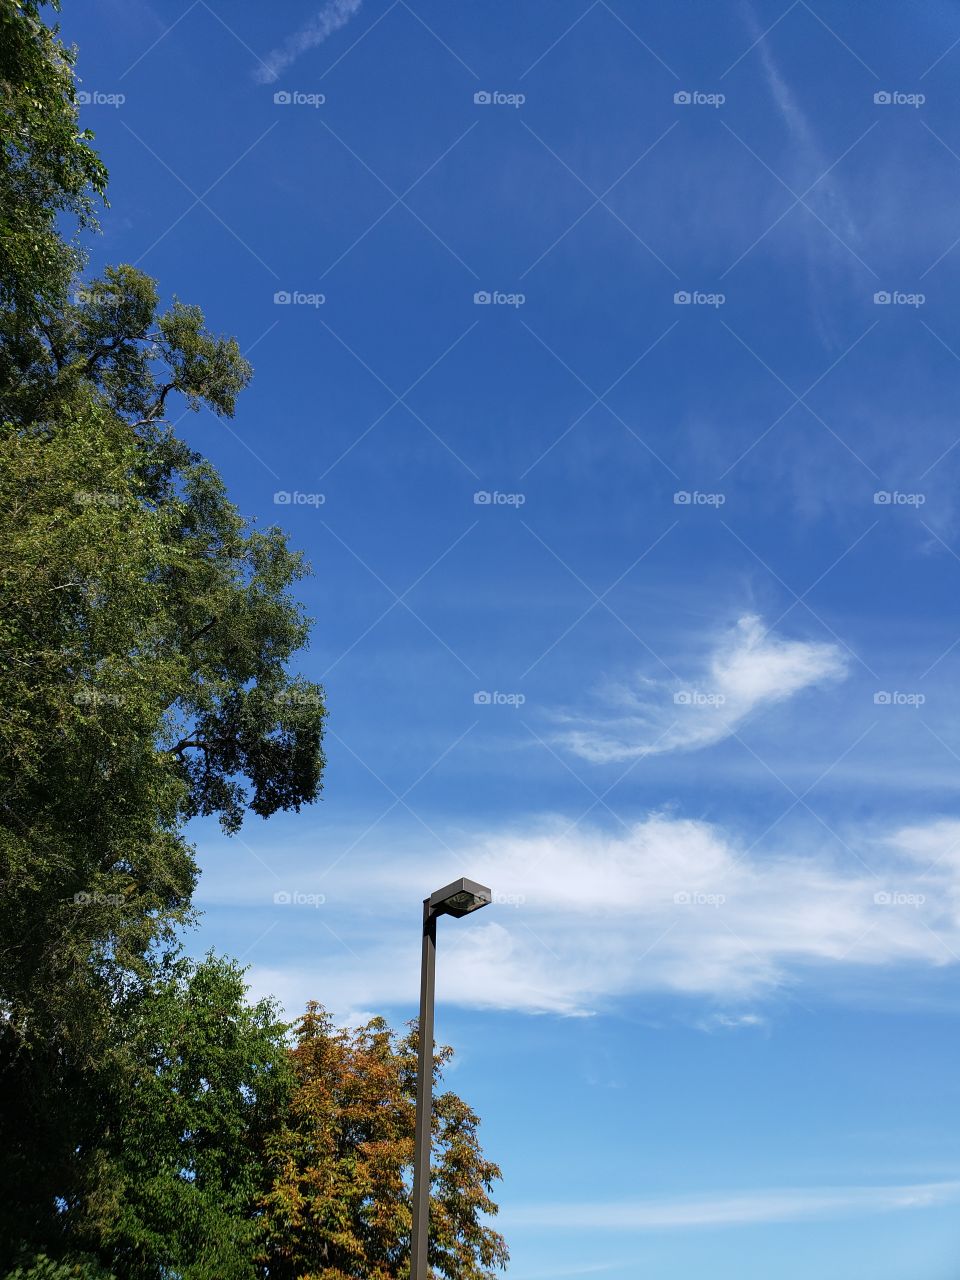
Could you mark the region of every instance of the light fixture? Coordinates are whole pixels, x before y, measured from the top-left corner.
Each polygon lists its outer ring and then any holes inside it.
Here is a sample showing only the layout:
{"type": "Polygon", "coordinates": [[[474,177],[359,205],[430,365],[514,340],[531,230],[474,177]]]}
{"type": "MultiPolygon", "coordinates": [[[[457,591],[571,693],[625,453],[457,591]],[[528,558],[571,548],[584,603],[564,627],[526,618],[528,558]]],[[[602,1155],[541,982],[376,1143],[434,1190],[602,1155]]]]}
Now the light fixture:
{"type": "Polygon", "coordinates": [[[491,890],[467,878],[461,878],[429,895],[423,902],[423,919],[417,1087],[416,1102],[410,1280],[428,1280],[429,1207],[433,1070],[435,973],[437,917],[446,914],[459,919],[493,902],[491,890]]]}
{"type": "Polygon", "coordinates": [[[462,878],[434,892],[428,900],[430,910],[436,914],[447,914],[457,917],[461,917],[491,903],[492,897],[490,889],[466,878],[462,878]]]}

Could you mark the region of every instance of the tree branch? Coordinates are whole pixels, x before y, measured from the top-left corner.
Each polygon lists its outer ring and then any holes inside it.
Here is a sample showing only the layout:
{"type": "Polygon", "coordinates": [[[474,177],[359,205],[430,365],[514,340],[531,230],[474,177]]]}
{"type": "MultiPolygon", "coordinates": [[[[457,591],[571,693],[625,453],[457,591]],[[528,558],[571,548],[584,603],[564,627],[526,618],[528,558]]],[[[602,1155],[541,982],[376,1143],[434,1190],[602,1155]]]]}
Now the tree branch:
{"type": "Polygon", "coordinates": [[[171,390],[175,389],[175,383],[168,383],[162,387],[157,400],[154,404],[148,411],[146,417],[137,421],[132,424],[133,428],[149,425],[156,420],[162,413],[165,403],[166,398],[171,390]]]}
{"type": "Polygon", "coordinates": [[[187,647],[191,646],[211,630],[219,621],[219,617],[214,617],[197,631],[192,634],[186,641],[187,647]]]}

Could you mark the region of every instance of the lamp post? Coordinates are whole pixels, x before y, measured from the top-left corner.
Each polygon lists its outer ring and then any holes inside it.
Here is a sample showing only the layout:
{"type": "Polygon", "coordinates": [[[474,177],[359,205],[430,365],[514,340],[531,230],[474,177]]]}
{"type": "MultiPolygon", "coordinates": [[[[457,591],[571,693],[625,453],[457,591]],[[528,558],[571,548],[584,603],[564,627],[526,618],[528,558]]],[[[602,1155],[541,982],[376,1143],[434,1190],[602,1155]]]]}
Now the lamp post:
{"type": "Polygon", "coordinates": [[[423,903],[423,928],[419,1028],[418,1072],[416,1106],[410,1280],[427,1280],[429,1225],[431,1133],[432,1106],[436,938],[436,917],[445,914],[459,918],[488,905],[492,899],[491,890],[464,877],[430,895],[423,903]]]}

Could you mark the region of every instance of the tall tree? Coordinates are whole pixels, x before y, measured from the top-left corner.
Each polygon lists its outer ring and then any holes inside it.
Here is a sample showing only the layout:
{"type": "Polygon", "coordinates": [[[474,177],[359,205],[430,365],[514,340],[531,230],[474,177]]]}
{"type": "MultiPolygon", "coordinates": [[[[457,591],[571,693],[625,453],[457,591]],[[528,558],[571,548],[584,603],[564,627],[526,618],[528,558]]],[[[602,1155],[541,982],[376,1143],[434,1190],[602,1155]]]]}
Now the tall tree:
{"type": "Polygon", "coordinates": [[[235,341],[208,333],[200,309],[178,303],[161,311],[155,283],[131,268],[110,268],[99,281],[73,283],[81,254],[62,235],[69,217],[88,227],[106,172],[78,121],[72,53],[44,21],[42,0],[0,0],[0,696],[0,1144],[0,1263],[61,1238],[67,1206],[85,1193],[106,1139],[103,1127],[123,1078],[137,1063],[115,1035],[117,1013],[150,996],[179,927],[189,919],[197,867],[182,824],[196,814],[218,814],[228,832],[237,830],[247,809],[263,816],[316,799],[322,775],[323,691],[288,674],[286,665],[306,643],[309,626],[291,592],[306,569],[278,529],[257,530],[241,519],[213,469],[174,434],[164,416],[176,401],[228,417],[251,372],[235,341]]]}
{"type": "Polygon", "coordinates": [[[5,1085],[14,1108],[0,1113],[0,1139],[14,1154],[0,1183],[0,1212],[27,1222],[51,1214],[82,1136],[58,1114],[58,1100],[95,1075],[106,1008],[135,983],[148,981],[151,952],[188,919],[197,866],[181,827],[191,816],[217,814],[227,831],[237,831],[247,808],[264,817],[315,800],[321,787],[324,704],[321,688],[288,674],[287,662],[308,643],[308,624],[290,590],[307,569],[278,528],[259,530],[242,521],[212,467],[177,438],[161,416],[175,394],[226,415],[251,374],[234,341],[210,335],[197,308],[180,305],[159,314],[154,283],[131,268],[118,268],[92,283],[79,306],[68,302],[46,327],[37,358],[7,399],[19,406],[0,441],[0,657],[0,861],[4,898],[0,926],[0,1095],[5,1085]],[[43,1115],[52,1146],[46,1163],[20,1144],[22,1118],[43,1115]]]}

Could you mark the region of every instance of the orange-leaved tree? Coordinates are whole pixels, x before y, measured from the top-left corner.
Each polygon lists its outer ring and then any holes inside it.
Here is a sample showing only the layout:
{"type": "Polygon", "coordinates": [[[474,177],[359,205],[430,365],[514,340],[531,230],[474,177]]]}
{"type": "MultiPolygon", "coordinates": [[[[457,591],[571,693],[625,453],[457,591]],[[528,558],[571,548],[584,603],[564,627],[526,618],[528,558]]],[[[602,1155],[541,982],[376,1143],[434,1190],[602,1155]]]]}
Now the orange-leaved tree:
{"type": "MultiPolygon", "coordinates": [[[[411,1190],[414,1137],[418,1035],[415,1025],[404,1035],[395,1035],[381,1017],[353,1030],[337,1029],[322,1007],[312,1002],[298,1024],[296,1046],[290,1051],[296,1083],[284,1127],[269,1139],[274,1181],[264,1205],[265,1251],[263,1262],[272,1280],[405,1280],[410,1272],[411,1190]]],[[[505,1241],[484,1220],[498,1211],[490,1193],[501,1171],[483,1155],[477,1135],[479,1117],[452,1091],[434,1097],[429,1265],[436,1280],[492,1280],[494,1267],[505,1267],[508,1257],[505,1241]]],[[[434,1052],[434,1078],[437,1083],[453,1050],[443,1047],[434,1052]]]]}

